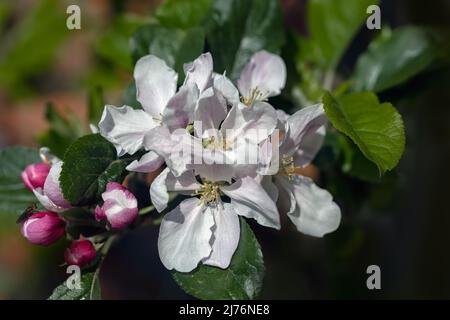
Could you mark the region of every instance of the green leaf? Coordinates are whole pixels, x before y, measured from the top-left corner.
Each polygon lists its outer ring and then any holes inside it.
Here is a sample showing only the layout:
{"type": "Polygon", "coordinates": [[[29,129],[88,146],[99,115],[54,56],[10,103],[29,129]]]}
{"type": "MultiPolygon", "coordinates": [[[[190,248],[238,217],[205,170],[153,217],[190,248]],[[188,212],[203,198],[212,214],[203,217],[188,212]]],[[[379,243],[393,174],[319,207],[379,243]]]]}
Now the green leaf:
{"type": "Polygon", "coordinates": [[[90,272],[82,275],[80,281],[80,289],[69,289],[65,282],[57,287],[56,287],[51,295],[47,300],[101,300],[101,289],[99,280],[98,276],[98,272],[90,272]]]}
{"type": "Polygon", "coordinates": [[[188,273],[173,272],[173,276],[176,282],[189,294],[201,299],[255,299],[261,290],[264,274],[264,264],[261,249],[257,240],[250,228],[242,217],[240,223],[241,231],[239,244],[228,269],[222,269],[205,265],[201,265],[193,271],[188,273]]]}
{"type": "Polygon", "coordinates": [[[37,138],[41,146],[48,147],[52,153],[61,158],[62,158],[68,146],[78,138],[83,135],[85,131],[84,126],[81,121],[75,114],[71,113],[70,112],[67,118],[61,115],[55,108],[53,104],[49,103],[48,102],[45,113],[45,117],[50,127],[47,131],[41,134],[37,138]]]}
{"type": "Polygon", "coordinates": [[[207,21],[205,23],[207,41],[211,52],[214,58],[215,70],[219,72],[227,71],[228,75],[234,80],[238,78],[241,70],[255,52],[265,49],[266,50],[277,54],[285,41],[285,37],[281,9],[278,0],[215,0],[209,13],[207,21]]]}
{"type": "Polygon", "coordinates": [[[107,183],[113,181],[121,182],[124,178],[126,162],[116,158],[116,148],[113,145],[98,134],[91,134],[83,137],[79,139],[70,146],[65,154],[60,179],[61,188],[65,198],[72,204],[79,206],[89,204],[99,198],[105,189],[107,183]]]}
{"type": "Polygon", "coordinates": [[[376,95],[370,92],[364,93],[353,93],[342,96],[337,100],[328,93],[325,94],[323,100],[326,113],[333,126],[348,136],[359,148],[366,157],[377,165],[381,173],[394,168],[403,154],[405,142],[404,127],[402,119],[400,115],[394,107],[389,103],[384,103],[380,104],[376,95]]]}
{"type": "Polygon", "coordinates": [[[434,60],[437,56],[437,50],[432,40],[426,31],[418,27],[407,26],[393,31],[390,37],[382,39],[376,39],[370,46],[367,52],[360,56],[358,60],[353,78],[355,91],[361,91],[371,90],[377,92],[388,89],[402,83],[427,68],[434,60]]]}
{"type": "Polygon", "coordinates": [[[155,16],[163,26],[184,29],[199,26],[204,19],[213,0],[167,0],[155,11],[155,16]]]}
{"type": "Polygon", "coordinates": [[[175,70],[179,76],[179,83],[182,83],[184,76],[183,64],[193,61],[196,58],[203,52],[205,35],[201,28],[193,28],[185,30],[168,28],[156,25],[149,25],[140,28],[136,31],[131,39],[131,45],[133,58],[135,62],[144,55],[152,54],[166,61],[167,65],[175,70]]]}
{"type": "Polygon", "coordinates": [[[21,180],[20,175],[27,165],[40,162],[42,161],[39,156],[38,151],[34,149],[22,147],[12,147],[0,150],[0,213],[5,213],[20,214],[31,204],[37,202],[37,200],[32,192],[27,189],[26,188],[21,180]]]}
{"type": "Polygon", "coordinates": [[[378,0],[308,0],[307,15],[308,26],[311,37],[304,43],[305,47],[303,53],[325,69],[332,69],[336,67],[345,50],[356,33],[368,16],[366,12],[368,5],[378,4],[378,0]]]}

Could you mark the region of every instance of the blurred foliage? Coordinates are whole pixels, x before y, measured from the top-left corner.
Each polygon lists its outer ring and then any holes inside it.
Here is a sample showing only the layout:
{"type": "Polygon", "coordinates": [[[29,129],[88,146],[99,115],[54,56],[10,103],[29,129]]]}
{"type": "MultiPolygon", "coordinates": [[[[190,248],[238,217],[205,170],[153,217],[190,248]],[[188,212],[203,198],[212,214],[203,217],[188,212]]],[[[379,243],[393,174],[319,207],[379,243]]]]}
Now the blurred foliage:
{"type": "MultiPolygon", "coordinates": [[[[65,14],[65,10],[54,10],[57,6],[58,1],[54,0],[44,0],[42,1],[36,1],[34,6],[28,10],[24,19],[16,22],[13,27],[7,29],[7,33],[1,35],[0,62],[0,85],[5,88],[13,97],[17,97],[29,94],[33,91],[32,77],[38,74],[47,68],[54,57],[56,52],[67,35],[68,31],[65,27],[65,14]]],[[[15,5],[14,1],[8,2],[3,1],[0,6],[0,28],[6,23],[7,19],[6,14],[10,12],[15,5]]]]}

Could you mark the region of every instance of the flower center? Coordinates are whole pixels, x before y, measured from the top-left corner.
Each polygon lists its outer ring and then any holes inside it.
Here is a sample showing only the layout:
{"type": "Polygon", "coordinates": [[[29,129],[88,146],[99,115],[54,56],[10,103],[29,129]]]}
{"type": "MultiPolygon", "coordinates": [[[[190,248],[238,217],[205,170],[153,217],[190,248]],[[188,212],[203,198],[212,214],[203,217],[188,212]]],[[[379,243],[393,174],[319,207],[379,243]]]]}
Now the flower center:
{"type": "Polygon", "coordinates": [[[295,166],[294,160],[292,156],[284,155],[283,156],[281,160],[279,174],[282,175],[286,176],[290,179],[291,179],[293,175],[298,174],[299,167],[295,166]]]}
{"type": "Polygon", "coordinates": [[[205,138],[202,140],[202,144],[203,148],[213,149],[218,150],[225,150],[229,149],[229,146],[227,142],[224,138],[216,139],[215,135],[210,138],[205,138]]]}
{"type": "Polygon", "coordinates": [[[260,89],[259,91],[258,87],[256,87],[251,90],[250,95],[249,97],[245,97],[241,96],[241,102],[246,105],[249,106],[256,100],[263,101],[267,100],[266,94],[264,94],[260,89]]]}
{"type": "Polygon", "coordinates": [[[204,205],[213,204],[217,204],[220,200],[221,191],[220,193],[220,187],[217,183],[209,182],[205,182],[200,189],[195,191],[194,194],[200,196],[200,202],[204,205]]]}

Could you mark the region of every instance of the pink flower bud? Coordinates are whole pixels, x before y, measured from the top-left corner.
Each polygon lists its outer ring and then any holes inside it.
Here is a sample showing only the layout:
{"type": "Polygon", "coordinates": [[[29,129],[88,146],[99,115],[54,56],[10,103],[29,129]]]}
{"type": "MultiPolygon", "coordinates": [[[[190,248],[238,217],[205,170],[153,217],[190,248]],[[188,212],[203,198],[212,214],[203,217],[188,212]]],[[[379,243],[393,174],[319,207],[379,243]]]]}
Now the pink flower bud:
{"type": "Polygon", "coordinates": [[[113,182],[109,182],[107,185],[106,190],[102,195],[104,202],[102,207],[97,206],[95,210],[95,216],[98,221],[102,220],[106,218],[113,228],[118,229],[124,228],[134,221],[138,213],[137,201],[134,195],[121,184],[113,182]]]}
{"type": "Polygon", "coordinates": [[[34,244],[47,246],[53,243],[63,236],[65,232],[65,221],[56,214],[55,212],[45,211],[32,214],[26,221],[22,223],[21,230],[22,235],[34,244]]]}
{"type": "Polygon", "coordinates": [[[31,191],[37,188],[43,188],[46,179],[48,175],[51,167],[47,164],[42,162],[42,163],[29,164],[21,174],[21,178],[26,187],[31,191]]]}
{"type": "Polygon", "coordinates": [[[61,161],[52,165],[48,176],[45,182],[44,187],[44,193],[56,206],[67,209],[71,207],[70,203],[64,198],[62,191],[60,187],[59,178],[61,173],[63,162],[61,161]]]}
{"type": "Polygon", "coordinates": [[[68,265],[76,265],[80,267],[83,267],[91,263],[95,259],[96,255],[96,251],[91,241],[84,239],[79,239],[81,240],[72,241],[71,245],[65,250],[64,256],[65,260],[68,265]]]}

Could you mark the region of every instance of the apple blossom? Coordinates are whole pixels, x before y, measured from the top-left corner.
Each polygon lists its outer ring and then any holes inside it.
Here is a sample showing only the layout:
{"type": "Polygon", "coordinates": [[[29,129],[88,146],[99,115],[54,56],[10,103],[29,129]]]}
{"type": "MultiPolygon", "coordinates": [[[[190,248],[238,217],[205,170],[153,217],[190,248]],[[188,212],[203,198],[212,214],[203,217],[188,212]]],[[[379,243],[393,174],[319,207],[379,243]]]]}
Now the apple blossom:
{"type": "Polygon", "coordinates": [[[136,219],[138,212],[137,201],[134,195],[121,184],[114,182],[109,182],[106,187],[106,191],[101,195],[104,202],[102,206],[97,206],[95,210],[95,216],[98,221],[106,219],[110,223],[112,228],[117,229],[121,229],[126,227],[136,219]]]}
{"type": "Polygon", "coordinates": [[[38,212],[31,215],[22,223],[21,228],[21,232],[24,237],[34,244],[47,246],[53,243],[63,236],[65,232],[65,221],[59,217],[57,213],[46,211],[42,212],[38,212]]]}
{"type": "Polygon", "coordinates": [[[86,239],[76,240],[71,242],[70,246],[65,250],[64,254],[65,262],[69,265],[76,265],[80,267],[83,267],[90,264],[94,260],[96,256],[96,251],[92,242],[86,239]]]}
{"type": "Polygon", "coordinates": [[[42,162],[28,165],[22,173],[21,178],[26,187],[31,191],[37,188],[43,188],[46,179],[50,170],[50,166],[46,163],[42,162]]]}

